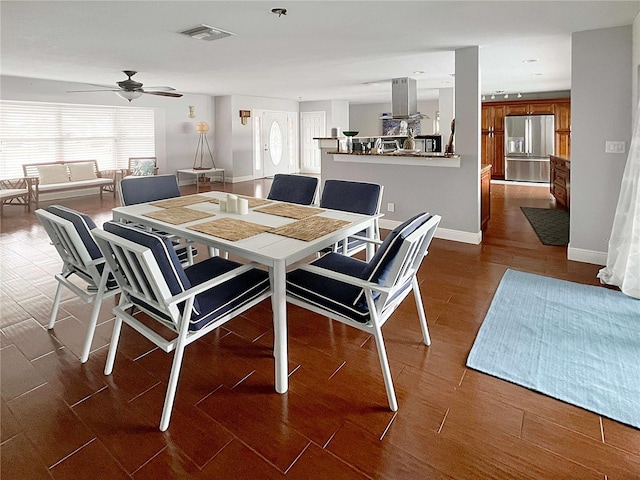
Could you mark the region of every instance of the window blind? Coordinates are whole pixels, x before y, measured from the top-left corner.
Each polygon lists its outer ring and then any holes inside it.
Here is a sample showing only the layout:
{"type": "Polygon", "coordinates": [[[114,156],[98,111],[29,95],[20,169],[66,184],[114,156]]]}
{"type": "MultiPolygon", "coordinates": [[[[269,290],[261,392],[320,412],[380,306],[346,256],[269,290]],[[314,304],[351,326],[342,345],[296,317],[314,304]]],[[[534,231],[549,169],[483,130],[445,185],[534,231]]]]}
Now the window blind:
{"type": "Polygon", "coordinates": [[[96,106],[23,102],[0,101],[0,179],[23,177],[22,163],[42,163],[60,160],[97,160],[100,170],[127,168],[129,157],[155,156],[155,137],[154,110],[145,108],[96,106]]]}

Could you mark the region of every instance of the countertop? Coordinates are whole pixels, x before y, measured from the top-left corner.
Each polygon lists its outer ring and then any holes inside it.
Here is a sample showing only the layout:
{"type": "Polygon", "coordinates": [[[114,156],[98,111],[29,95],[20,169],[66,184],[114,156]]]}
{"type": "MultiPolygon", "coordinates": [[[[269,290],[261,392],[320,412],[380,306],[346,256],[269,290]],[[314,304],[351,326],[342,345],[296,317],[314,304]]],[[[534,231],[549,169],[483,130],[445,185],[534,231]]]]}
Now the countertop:
{"type": "Polygon", "coordinates": [[[336,151],[331,151],[327,154],[338,155],[366,156],[379,157],[385,156],[398,157],[429,158],[460,158],[459,154],[449,154],[434,152],[420,152],[416,153],[396,152],[389,152],[377,154],[370,154],[359,152],[352,152],[352,153],[336,151]]]}

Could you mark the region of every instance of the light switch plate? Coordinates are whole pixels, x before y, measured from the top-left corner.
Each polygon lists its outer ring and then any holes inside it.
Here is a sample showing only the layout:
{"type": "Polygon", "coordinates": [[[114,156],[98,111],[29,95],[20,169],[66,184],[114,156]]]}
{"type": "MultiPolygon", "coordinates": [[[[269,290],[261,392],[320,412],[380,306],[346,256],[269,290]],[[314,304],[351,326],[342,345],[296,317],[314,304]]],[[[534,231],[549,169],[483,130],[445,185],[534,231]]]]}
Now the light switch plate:
{"type": "Polygon", "coordinates": [[[626,146],[624,141],[606,141],[605,144],[605,153],[625,153],[626,149],[626,146]]]}

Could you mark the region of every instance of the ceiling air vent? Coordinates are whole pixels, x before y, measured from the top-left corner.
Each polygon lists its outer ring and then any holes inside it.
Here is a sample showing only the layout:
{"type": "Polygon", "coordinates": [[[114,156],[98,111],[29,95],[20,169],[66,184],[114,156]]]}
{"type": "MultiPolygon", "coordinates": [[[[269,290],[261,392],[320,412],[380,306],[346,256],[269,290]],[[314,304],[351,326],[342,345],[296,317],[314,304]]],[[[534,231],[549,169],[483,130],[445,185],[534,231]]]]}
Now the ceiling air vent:
{"type": "Polygon", "coordinates": [[[234,33],[230,32],[214,27],[203,24],[200,25],[181,32],[181,33],[196,39],[208,41],[212,41],[235,35],[234,33]]]}

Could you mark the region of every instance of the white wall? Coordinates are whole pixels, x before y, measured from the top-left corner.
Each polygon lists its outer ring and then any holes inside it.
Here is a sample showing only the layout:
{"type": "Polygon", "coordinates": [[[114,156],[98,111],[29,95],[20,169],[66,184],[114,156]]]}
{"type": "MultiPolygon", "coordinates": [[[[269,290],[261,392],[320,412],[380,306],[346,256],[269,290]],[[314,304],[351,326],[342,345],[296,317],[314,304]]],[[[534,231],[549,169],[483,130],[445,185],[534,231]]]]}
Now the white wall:
{"type": "MultiPolygon", "coordinates": [[[[382,122],[379,118],[382,114],[391,112],[391,92],[389,92],[390,101],[388,103],[358,104],[350,105],[349,110],[349,124],[342,130],[352,130],[359,131],[359,136],[377,136],[382,135],[382,122]]],[[[435,113],[438,109],[438,100],[432,100],[430,101],[418,101],[418,111],[423,114],[428,115],[429,119],[425,118],[421,120],[421,134],[433,134],[433,122],[435,118],[435,113]]]]}
{"type": "Polygon", "coordinates": [[[349,129],[349,102],[342,100],[327,100],[323,101],[301,102],[299,106],[300,112],[313,112],[324,111],[326,115],[326,135],[330,137],[332,128],[337,128],[340,136],[342,135],[342,131],[349,129]]]}
{"type": "Polygon", "coordinates": [[[211,127],[207,138],[211,144],[214,138],[215,124],[212,115],[214,103],[210,96],[186,94],[180,98],[171,98],[148,95],[143,95],[130,103],[112,92],[66,93],[71,90],[87,90],[93,87],[83,84],[7,76],[1,76],[0,98],[5,100],[95,105],[125,106],[153,108],[155,112],[156,153],[160,173],[173,173],[180,168],[189,168],[193,166],[198,138],[195,128],[197,122],[206,121],[211,127]],[[190,105],[194,106],[196,117],[192,119],[188,117],[190,105]]]}
{"type": "MultiPolygon", "coordinates": [[[[222,124],[220,131],[216,136],[216,142],[221,164],[227,170],[227,180],[234,182],[243,181],[253,178],[253,124],[254,111],[265,111],[290,112],[294,114],[295,124],[298,125],[298,102],[289,100],[248,96],[233,95],[221,97],[215,97],[215,115],[216,121],[222,124]],[[239,110],[248,110],[252,111],[252,117],[246,125],[242,125],[239,115],[239,110]]],[[[298,166],[300,159],[296,159],[298,166]]]]}
{"type": "Polygon", "coordinates": [[[571,205],[569,259],[599,264],[605,264],[607,248],[632,132],[632,113],[635,109],[632,100],[632,26],[623,26],[612,28],[578,32],[572,35],[572,91],[571,100],[572,122],[571,185],[571,205]],[[627,152],[613,154],[604,152],[606,140],[625,141],[627,152]]]}

